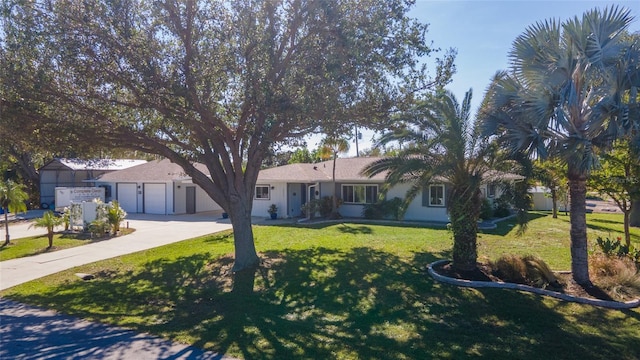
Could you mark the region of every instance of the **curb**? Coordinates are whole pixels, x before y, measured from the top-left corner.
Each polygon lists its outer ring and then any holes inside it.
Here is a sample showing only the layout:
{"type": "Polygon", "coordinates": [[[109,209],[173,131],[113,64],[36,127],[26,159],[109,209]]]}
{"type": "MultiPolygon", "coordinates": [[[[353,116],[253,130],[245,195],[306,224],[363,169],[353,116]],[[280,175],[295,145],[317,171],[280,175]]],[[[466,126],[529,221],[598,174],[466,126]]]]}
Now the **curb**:
{"type": "Polygon", "coordinates": [[[438,260],[428,265],[428,273],[437,281],[448,284],[465,287],[480,288],[497,288],[517,290],[548,296],[566,301],[613,309],[631,309],[640,306],[640,299],[624,302],[611,301],[579,297],[565,294],[521,284],[517,284],[501,282],[491,282],[456,279],[441,275],[434,271],[433,267],[449,262],[449,260],[438,260]]]}

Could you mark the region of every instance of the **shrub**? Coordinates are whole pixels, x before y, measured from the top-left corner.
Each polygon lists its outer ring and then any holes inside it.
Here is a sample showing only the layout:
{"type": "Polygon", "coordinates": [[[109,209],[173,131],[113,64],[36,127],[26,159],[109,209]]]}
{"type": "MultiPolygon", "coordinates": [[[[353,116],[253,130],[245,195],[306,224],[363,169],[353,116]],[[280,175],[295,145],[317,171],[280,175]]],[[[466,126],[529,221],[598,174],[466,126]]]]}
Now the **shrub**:
{"type": "Polygon", "coordinates": [[[621,298],[632,297],[640,295],[640,275],[632,259],[625,257],[606,256],[605,254],[594,254],[589,259],[589,264],[590,276],[594,282],[600,287],[621,298]]]}
{"type": "Polygon", "coordinates": [[[496,200],[494,204],[493,216],[497,218],[501,218],[510,215],[511,211],[510,209],[511,207],[511,200],[509,196],[505,195],[501,196],[497,199],[496,200]]]}
{"type": "Polygon", "coordinates": [[[391,218],[397,220],[401,219],[400,218],[402,202],[402,199],[396,197],[390,200],[382,200],[372,204],[366,204],[363,208],[363,216],[367,219],[380,219],[391,218]]]}
{"type": "Polygon", "coordinates": [[[553,272],[547,264],[541,259],[532,255],[521,256],[515,255],[503,255],[497,261],[490,263],[493,273],[502,280],[508,282],[531,285],[540,288],[555,287],[553,288],[561,287],[553,272]]]}
{"type": "Polygon", "coordinates": [[[309,216],[309,218],[314,218],[319,209],[320,205],[318,198],[313,200],[311,200],[307,201],[303,206],[302,204],[302,210],[306,216],[309,216]]]}
{"type": "Polygon", "coordinates": [[[525,284],[526,266],[521,257],[514,255],[503,255],[496,261],[491,263],[490,265],[494,274],[504,281],[525,284]]]}
{"type": "Polygon", "coordinates": [[[635,264],[638,269],[640,269],[640,249],[635,249],[633,245],[628,246],[621,244],[621,237],[618,237],[614,240],[609,239],[608,237],[604,239],[599,236],[596,240],[596,245],[600,250],[603,255],[607,257],[612,257],[616,256],[620,258],[624,258],[625,257],[631,260],[635,264]]]}
{"type": "Polygon", "coordinates": [[[325,217],[331,214],[332,210],[333,203],[333,197],[325,196],[319,200],[318,207],[319,207],[318,212],[319,210],[321,217],[325,217]]]}
{"type": "Polygon", "coordinates": [[[105,233],[108,233],[111,228],[111,226],[107,221],[96,219],[89,224],[88,229],[91,234],[92,237],[95,236],[101,237],[105,235],[105,233]]]}
{"type": "Polygon", "coordinates": [[[487,220],[492,218],[494,212],[490,202],[488,199],[484,198],[481,205],[480,216],[481,220],[487,220]]]}
{"type": "Polygon", "coordinates": [[[535,286],[541,288],[545,288],[550,285],[553,287],[561,287],[555,275],[548,265],[541,259],[532,255],[528,255],[522,258],[526,264],[527,274],[527,278],[530,283],[535,286]]]}
{"type": "Polygon", "coordinates": [[[596,244],[605,256],[612,256],[617,253],[620,247],[620,240],[619,236],[616,240],[612,240],[608,238],[604,239],[602,237],[598,236],[596,240],[596,244]]]}

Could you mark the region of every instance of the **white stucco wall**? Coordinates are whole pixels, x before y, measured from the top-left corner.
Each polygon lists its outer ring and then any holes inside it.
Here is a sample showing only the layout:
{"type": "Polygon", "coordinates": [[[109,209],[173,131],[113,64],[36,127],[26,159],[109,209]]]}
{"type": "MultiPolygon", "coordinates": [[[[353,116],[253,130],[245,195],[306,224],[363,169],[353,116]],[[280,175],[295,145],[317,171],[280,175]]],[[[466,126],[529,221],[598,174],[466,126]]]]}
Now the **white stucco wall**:
{"type": "Polygon", "coordinates": [[[262,182],[255,185],[258,186],[267,186],[270,188],[269,193],[269,199],[254,199],[253,202],[252,216],[261,217],[271,217],[267,209],[274,203],[278,208],[278,217],[281,218],[287,217],[288,212],[287,197],[286,198],[287,190],[287,184],[283,182],[281,183],[273,183],[262,182]]]}
{"type": "MultiPolygon", "coordinates": [[[[404,220],[415,221],[425,221],[448,222],[449,218],[445,207],[428,207],[422,206],[422,193],[419,193],[411,203],[405,213],[404,220]]],[[[395,197],[402,198],[403,200],[409,187],[407,184],[400,184],[389,190],[387,194],[387,200],[391,200],[395,197]]],[[[448,201],[446,197],[444,201],[448,201]]]]}
{"type": "Polygon", "coordinates": [[[176,181],[172,186],[174,193],[174,214],[186,214],[186,187],[195,187],[196,207],[196,213],[202,212],[218,210],[222,209],[201,187],[195,184],[190,180],[186,180],[182,181],[176,181]]]}
{"type": "Polygon", "coordinates": [[[342,204],[339,209],[339,212],[341,216],[346,217],[359,217],[357,218],[363,217],[363,205],[353,204],[342,204]]]}
{"type": "MultiPolygon", "coordinates": [[[[221,210],[221,206],[214,201],[202,188],[196,185],[196,212],[204,212],[208,211],[221,210]]],[[[185,205],[186,207],[186,202],[185,205]]]]}

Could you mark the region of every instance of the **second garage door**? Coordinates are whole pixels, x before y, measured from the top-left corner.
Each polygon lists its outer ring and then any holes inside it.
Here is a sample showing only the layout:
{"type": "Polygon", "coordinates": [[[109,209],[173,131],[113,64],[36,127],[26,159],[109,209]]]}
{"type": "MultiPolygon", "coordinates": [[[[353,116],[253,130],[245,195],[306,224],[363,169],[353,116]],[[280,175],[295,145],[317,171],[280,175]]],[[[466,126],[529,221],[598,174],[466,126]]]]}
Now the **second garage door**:
{"type": "Polygon", "coordinates": [[[166,185],[164,184],[144,183],[144,212],[148,214],[166,214],[166,185]]]}

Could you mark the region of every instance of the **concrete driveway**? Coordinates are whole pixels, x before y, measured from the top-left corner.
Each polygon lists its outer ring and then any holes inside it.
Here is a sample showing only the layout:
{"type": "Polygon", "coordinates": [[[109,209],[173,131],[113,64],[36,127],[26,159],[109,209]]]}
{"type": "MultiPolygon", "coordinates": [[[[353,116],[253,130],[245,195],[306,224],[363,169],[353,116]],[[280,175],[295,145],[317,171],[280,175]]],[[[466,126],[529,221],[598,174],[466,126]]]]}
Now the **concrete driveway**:
{"type": "MultiPolygon", "coordinates": [[[[91,322],[35,307],[0,298],[0,359],[232,359],[223,355],[206,351],[190,346],[173,342],[151,335],[91,322]]],[[[137,230],[132,234],[82,246],[34,256],[0,262],[0,289],[4,289],[76,266],[152,248],[179,241],[232,228],[229,220],[221,218],[219,212],[192,215],[152,215],[130,214],[126,222],[137,230]]],[[[28,223],[15,223],[10,225],[9,233],[13,239],[45,233],[41,229],[30,228],[28,223]]],[[[4,240],[4,228],[1,233],[4,240]]]]}

